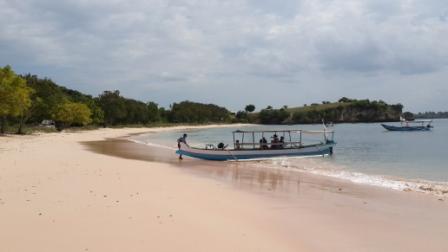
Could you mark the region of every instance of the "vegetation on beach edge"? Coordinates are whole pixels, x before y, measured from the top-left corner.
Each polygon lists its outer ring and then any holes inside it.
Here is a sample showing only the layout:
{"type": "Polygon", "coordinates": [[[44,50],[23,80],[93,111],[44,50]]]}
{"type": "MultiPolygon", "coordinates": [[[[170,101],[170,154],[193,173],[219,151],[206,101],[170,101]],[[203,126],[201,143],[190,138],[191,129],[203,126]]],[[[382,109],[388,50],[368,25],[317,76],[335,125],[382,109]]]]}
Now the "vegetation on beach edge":
{"type": "Polygon", "coordinates": [[[402,113],[403,106],[399,104],[389,105],[383,101],[357,100],[344,97],[336,102],[325,101],[299,107],[290,108],[286,106],[276,109],[270,106],[256,112],[254,104],[248,104],[243,110],[233,113],[224,107],[213,104],[206,104],[189,101],[176,102],[171,104],[169,108],[160,107],[157,103],[150,101],[145,102],[123,97],[119,90],[106,91],[95,97],[59,85],[48,78],[41,78],[35,75],[17,75],[9,65],[0,69],[0,133],[11,132],[22,134],[32,131],[41,131],[45,132],[58,131],[69,128],[76,128],[89,129],[101,127],[119,127],[123,126],[146,127],[224,123],[251,123],[274,124],[317,123],[324,121],[337,123],[344,122],[361,122],[398,121],[402,113]]]}

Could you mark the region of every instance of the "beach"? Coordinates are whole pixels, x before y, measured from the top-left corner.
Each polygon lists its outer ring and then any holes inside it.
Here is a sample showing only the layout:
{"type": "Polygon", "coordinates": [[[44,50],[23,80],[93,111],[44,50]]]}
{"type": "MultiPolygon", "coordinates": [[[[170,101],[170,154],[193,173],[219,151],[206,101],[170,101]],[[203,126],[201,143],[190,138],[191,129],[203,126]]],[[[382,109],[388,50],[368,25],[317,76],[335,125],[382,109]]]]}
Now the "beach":
{"type": "Polygon", "coordinates": [[[244,164],[223,165],[219,163],[186,159],[180,162],[173,152],[129,142],[126,135],[172,130],[171,128],[124,128],[87,131],[0,137],[0,251],[373,251],[448,251],[448,199],[422,193],[399,191],[364,185],[316,175],[264,169],[246,169],[244,164]]]}

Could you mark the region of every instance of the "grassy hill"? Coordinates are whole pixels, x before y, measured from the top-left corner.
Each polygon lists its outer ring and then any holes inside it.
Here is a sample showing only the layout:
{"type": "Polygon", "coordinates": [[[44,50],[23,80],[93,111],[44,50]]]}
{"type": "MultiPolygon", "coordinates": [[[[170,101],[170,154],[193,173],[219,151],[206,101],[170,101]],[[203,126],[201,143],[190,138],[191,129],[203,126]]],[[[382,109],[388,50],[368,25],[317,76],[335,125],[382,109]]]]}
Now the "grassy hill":
{"type": "Polygon", "coordinates": [[[335,109],[339,106],[346,107],[350,105],[352,103],[333,102],[332,103],[320,104],[314,104],[305,106],[288,108],[286,110],[291,113],[300,112],[319,111],[321,111],[331,109],[335,109]]]}
{"type": "Polygon", "coordinates": [[[322,121],[339,123],[344,122],[369,122],[392,121],[398,121],[401,114],[403,106],[399,104],[390,105],[382,101],[359,100],[353,99],[343,98],[336,102],[326,102],[323,104],[314,104],[298,107],[275,109],[269,108],[261,110],[257,115],[258,122],[265,124],[274,124],[309,123],[321,123],[322,121]]]}

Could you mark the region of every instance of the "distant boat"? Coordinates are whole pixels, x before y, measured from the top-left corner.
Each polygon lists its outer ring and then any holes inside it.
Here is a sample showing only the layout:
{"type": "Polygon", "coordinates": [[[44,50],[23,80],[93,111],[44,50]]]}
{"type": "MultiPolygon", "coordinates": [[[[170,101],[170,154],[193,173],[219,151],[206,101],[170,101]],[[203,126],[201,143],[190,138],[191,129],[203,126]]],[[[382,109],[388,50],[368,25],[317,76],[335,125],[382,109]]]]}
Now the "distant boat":
{"type": "Polygon", "coordinates": [[[336,143],[334,141],[334,131],[325,130],[321,131],[288,130],[266,131],[244,131],[238,130],[233,132],[233,148],[228,149],[223,143],[219,143],[216,147],[212,144],[208,144],[203,148],[196,148],[182,142],[180,144],[176,154],[202,159],[219,161],[234,160],[265,159],[286,156],[320,156],[333,154],[333,147],[336,143]],[[302,143],[302,134],[318,134],[322,136],[320,142],[306,145],[302,143]],[[267,144],[266,135],[271,135],[271,142],[267,144]],[[256,142],[257,137],[261,137],[260,141],[256,142]]]}
{"type": "Polygon", "coordinates": [[[399,126],[381,124],[384,128],[390,131],[428,131],[432,129],[433,128],[432,124],[431,126],[432,120],[419,120],[411,121],[401,120],[401,125],[399,126]]]}

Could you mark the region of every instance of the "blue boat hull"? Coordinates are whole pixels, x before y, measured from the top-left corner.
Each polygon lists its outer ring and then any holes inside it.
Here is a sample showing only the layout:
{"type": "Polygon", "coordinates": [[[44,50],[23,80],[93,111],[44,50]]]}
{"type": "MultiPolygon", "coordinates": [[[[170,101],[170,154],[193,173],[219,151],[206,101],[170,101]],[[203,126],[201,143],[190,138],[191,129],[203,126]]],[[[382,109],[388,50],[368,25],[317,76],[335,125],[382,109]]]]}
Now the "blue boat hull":
{"type": "Polygon", "coordinates": [[[335,143],[333,141],[332,143],[310,146],[305,146],[301,148],[293,149],[280,149],[258,150],[209,150],[199,149],[187,147],[183,144],[181,149],[176,151],[177,154],[206,160],[220,161],[231,160],[239,160],[262,159],[266,159],[278,157],[310,156],[318,156],[329,155],[333,154],[333,147],[335,143]]]}
{"type": "Polygon", "coordinates": [[[421,126],[395,126],[383,124],[381,124],[384,128],[390,131],[427,131],[431,130],[431,127],[421,126]]]}

